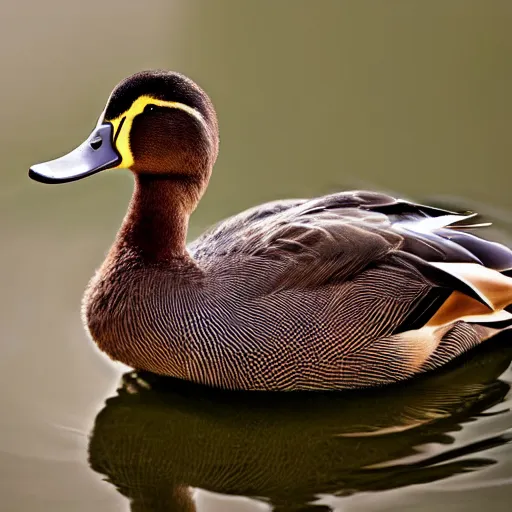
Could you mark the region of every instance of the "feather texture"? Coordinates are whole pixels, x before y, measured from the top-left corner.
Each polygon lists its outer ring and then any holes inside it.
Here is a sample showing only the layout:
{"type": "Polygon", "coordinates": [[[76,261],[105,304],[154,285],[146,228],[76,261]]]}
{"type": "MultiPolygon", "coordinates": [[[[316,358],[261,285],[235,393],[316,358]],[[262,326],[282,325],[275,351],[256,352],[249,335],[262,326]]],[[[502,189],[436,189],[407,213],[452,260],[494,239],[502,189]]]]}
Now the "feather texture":
{"type": "Polygon", "coordinates": [[[473,217],[396,199],[384,194],[357,191],[334,194],[311,200],[302,199],[273,202],[245,211],[217,225],[188,246],[194,266],[194,278],[152,267],[130,272],[130,280],[119,277],[127,270],[120,259],[103,268],[92,282],[87,295],[85,315],[93,338],[111,356],[135,367],[229,389],[283,390],[300,389],[336,389],[375,386],[398,381],[439,366],[512,323],[506,309],[512,302],[512,279],[500,272],[511,268],[512,252],[504,246],[481,239],[460,229],[471,223],[473,217]],[[118,282],[117,296],[126,297],[120,308],[111,297],[111,282],[118,282]]]}

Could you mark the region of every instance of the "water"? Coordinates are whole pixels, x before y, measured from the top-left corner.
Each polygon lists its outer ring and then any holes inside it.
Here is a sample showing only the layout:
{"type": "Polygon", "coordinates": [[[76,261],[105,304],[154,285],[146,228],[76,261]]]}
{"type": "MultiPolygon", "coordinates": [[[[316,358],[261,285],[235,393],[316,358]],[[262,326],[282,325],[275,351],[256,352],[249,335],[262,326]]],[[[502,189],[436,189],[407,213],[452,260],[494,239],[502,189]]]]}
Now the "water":
{"type": "MultiPolygon", "coordinates": [[[[220,392],[160,379],[146,382],[143,375],[125,374],[122,386],[97,416],[89,445],[90,467],[109,478],[121,493],[132,500],[132,510],[193,510],[195,488],[222,495],[249,496],[267,506],[262,509],[285,511],[306,510],[326,511],[333,505],[344,509],[343,500],[354,501],[359,493],[377,493],[457,478],[443,487],[462,490],[487,483],[497,463],[512,469],[507,457],[511,452],[512,431],[502,431],[510,422],[509,382],[502,375],[512,360],[510,338],[495,342],[447,371],[419,379],[408,385],[377,392],[277,395],[220,392]]],[[[374,507],[381,499],[378,494],[371,494],[374,507]]],[[[225,509],[238,509],[226,500],[225,509]]],[[[504,511],[510,502],[505,498],[501,503],[504,511]]]]}
{"type": "Polygon", "coordinates": [[[209,190],[192,221],[191,238],[219,219],[262,201],[280,197],[309,196],[345,188],[366,187],[452,207],[476,209],[495,224],[488,236],[511,244],[510,164],[511,70],[505,64],[512,49],[510,3],[472,1],[371,3],[324,1],[320,7],[309,1],[241,3],[237,0],[126,3],[91,0],[85,6],[57,0],[25,4],[8,0],[0,21],[0,57],[3,67],[0,145],[2,168],[0,194],[1,271],[0,321],[0,511],[193,510],[204,511],[309,510],[509,510],[512,496],[511,339],[497,340],[443,371],[400,386],[366,393],[261,397],[211,392],[173,382],[136,381],[126,368],[106,360],[86,337],[80,322],[80,299],[88,279],[102,259],[122,219],[131,190],[129,174],[113,171],[71,185],[48,187],[27,181],[28,165],[57,155],[77,145],[89,133],[113,85],[126,74],[147,67],[168,67],[192,75],[211,93],[219,112],[222,140],[221,155],[209,190]]]}

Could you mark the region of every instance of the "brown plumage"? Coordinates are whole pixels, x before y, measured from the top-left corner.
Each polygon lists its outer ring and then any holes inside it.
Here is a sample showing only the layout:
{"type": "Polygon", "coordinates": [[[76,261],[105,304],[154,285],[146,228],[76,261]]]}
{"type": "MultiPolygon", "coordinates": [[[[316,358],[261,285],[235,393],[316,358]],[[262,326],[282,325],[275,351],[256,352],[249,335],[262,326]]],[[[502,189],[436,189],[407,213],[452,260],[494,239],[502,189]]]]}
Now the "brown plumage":
{"type": "Polygon", "coordinates": [[[106,260],[91,281],[84,298],[83,317],[92,338],[108,355],[133,367],[224,388],[257,390],[336,389],[373,386],[399,381],[441,365],[511,324],[512,282],[512,250],[465,232],[472,217],[395,199],[387,195],[360,191],[339,193],[313,199],[279,201],[258,206],[222,222],[187,247],[185,243],[189,218],[206,187],[219,149],[216,115],[206,94],[190,80],[178,74],[159,71],[139,73],[125,80],[114,90],[94,132],[79,149],[60,159],[32,167],[30,176],[44,182],[70,181],[107,168],[130,167],[135,176],[135,189],[127,215],[106,260]]]}

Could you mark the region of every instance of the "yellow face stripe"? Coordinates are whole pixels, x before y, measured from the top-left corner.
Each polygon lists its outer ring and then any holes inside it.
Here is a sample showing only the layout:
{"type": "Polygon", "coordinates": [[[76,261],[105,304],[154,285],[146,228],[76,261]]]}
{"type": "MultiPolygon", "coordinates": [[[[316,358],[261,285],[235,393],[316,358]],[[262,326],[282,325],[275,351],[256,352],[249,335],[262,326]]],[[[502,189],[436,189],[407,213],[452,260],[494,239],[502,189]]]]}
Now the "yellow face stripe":
{"type": "Polygon", "coordinates": [[[114,119],[105,119],[104,122],[110,122],[113,126],[113,133],[118,135],[114,143],[121,157],[121,161],[119,165],[113,168],[129,168],[135,163],[129,142],[129,136],[132,126],[133,119],[144,111],[145,107],[150,104],[162,107],[175,108],[182,110],[193,116],[201,122],[204,122],[203,116],[196,110],[182,103],[166,101],[154,98],[145,94],[136,99],[132,104],[129,109],[114,119]],[[121,122],[122,124],[119,133],[118,132],[121,122]]]}

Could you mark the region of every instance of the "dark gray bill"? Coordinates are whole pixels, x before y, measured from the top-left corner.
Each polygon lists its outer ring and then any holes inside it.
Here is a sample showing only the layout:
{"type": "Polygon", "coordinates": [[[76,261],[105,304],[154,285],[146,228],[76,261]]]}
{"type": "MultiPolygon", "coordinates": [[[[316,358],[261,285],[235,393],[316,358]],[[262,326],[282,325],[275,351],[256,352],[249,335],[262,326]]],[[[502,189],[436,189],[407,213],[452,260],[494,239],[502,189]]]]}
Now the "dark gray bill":
{"type": "Polygon", "coordinates": [[[85,142],[75,149],[63,157],[43,163],[37,164],[33,166],[29,169],[29,177],[37,181],[44,183],[63,183],[77,180],[106,169],[114,167],[120,163],[121,159],[113,144],[113,126],[109,123],[105,123],[97,126],[85,142]]]}

